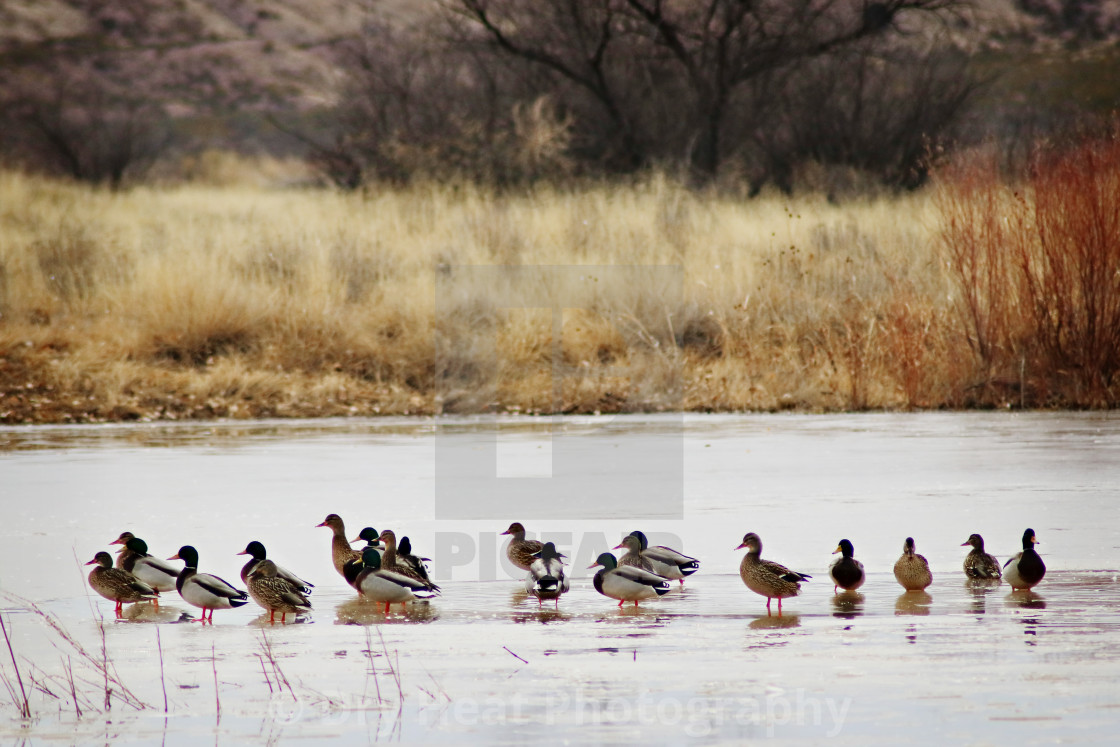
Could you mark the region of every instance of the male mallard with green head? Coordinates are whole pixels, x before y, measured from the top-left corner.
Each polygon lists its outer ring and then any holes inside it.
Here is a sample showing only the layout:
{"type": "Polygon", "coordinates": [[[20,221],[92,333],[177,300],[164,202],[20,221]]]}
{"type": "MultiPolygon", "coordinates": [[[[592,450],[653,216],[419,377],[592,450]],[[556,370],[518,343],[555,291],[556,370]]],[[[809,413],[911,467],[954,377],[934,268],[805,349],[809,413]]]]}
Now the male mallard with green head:
{"type": "Polygon", "coordinates": [[[1033,529],[1027,528],[1024,533],[1022,539],[1023,550],[1007,561],[1004,567],[1004,577],[1011,586],[1013,592],[1019,590],[1028,590],[1040,583],[1046,573],[1046,567],[1040,556],[1034,548],[1038,542],[1033,529]]]}
{"type": "Polygon", "coordinates": [[[834,582],[834,595],[838,588],[843,588],[847,591],[853,591],[859,588],[865,582],[865,573],[863,564],[854,558],[854,547],[848,539],[842,539],[833,554],[841,553],[842,557],[833,562],[829,569],[829,574],[834,582]]]}
{"type": "Polygon", "coordinates": [[[548,542],[543,545],[542,549],[533,563],[525,580],[525,587],[527,593],[537,598],[540,607],[545,599],[555,599],[557,610],[559,597],[568,591],[570,585],[563,566],[562,555],[557,551],[554,543],[548,542]]]}
{"type": "Polygon", "coordinates": [[[248,596],[246,592],[237,589],[224,580],[214,575],[198,572],[198,551],[192,546],[182,546],[177,554],[167,560],[183,560],[185,564],[177,579],[177,588],[180,595],[186,602],[203,610],[201,621],[213,623],[213,612],[217,609],[232,609],[247,604],[248,596]]]}
{"type": "Polygon", "coordinates": [[[601,594],[610,598],[619,600],[620,609],[626,601],[632,601],[637,608],[639,600],[658,597],[668,592],[671,587],[667,580],[652,573],[633,566],[619,566],[613,554],[603,552],[589,568],[602,567],[593,578],[594,588],[601,594]]]}

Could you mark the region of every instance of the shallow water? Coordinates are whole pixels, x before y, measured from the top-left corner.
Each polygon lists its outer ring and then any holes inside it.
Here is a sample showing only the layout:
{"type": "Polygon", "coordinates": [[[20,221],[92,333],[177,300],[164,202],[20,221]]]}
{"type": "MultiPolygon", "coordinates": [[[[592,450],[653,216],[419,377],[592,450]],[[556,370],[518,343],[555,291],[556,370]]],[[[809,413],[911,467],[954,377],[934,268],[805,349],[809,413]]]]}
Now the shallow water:
{"type": "MultiPolygon", "coordinates": [[[[663,416],[614,418],[327,421],[0,429],[0,488],[5,519],[0,534],[0,590],[34,601],[100,657],[99,618],[104,615],[106,648],[123,683],[150,707],[136,711],[116,698],[110,720],[85,701],[80,720],[56,679],[69,648],[9,595],[5,616],[25,678],[34,668],[56,696],[32,694],[33,721],[23,725],[8,702],[0,735],[2,741],[182,743],[338,738],[345,744],[384,740],[420,741],[735,742],[749,737],[813,743],[829,738],[857,744],[950,739],[973,744],[1110,741],[1120,700],[1113,684],[1120,673],[1120,507],[1120,419],[1106,415],[1002,414],[663,416]],[[190,609],[171,594],[158,612],[138,605],[114,622],[111,603],[87,594],[82,563],[127,528],[165,557],[187,542],[200,549],[202,569],[236,580],[245,543],[259,538],[275,559],[316,583],[313,614],[301,624],[268,625],[254,605],[216,613],[214,627],[176,621],[190,609]],[[359,601],[329,565],[329,530],[314,527],[330,511],[344,516],[351,537],[366,523],[407,534],[432,563],[445,593],[431,603],[389,613],[359,601]],[[622,610],[592,590],[586,564],[637,528],[702,559],[701,571],[665,597],[622,610]],[[527,598],[501,562],[501,532],[513,519],[557,542],[576,568],[572,590],[555,610],[527,598]],[[979,531],[1001,561],[1013,553],[1026,526],[1035,528],[1049,573],[1034,593],[966,584],[960,569],[968,534],[979,531]],[[815,576],[777,618],[738,580],[736,547],[747,530],[763,536],[765,556],[815,576]],[[501,517],[499,500],[471,520],[437,461],[477,447],[482,463],[525,494],[501,517]],[[826,571],[839,538],[848,537],[871,574],[858,595],[834,595],[826,571]],[[903,593],[889,571],[909,534],[936,576],[927,593],[903,593]],[[609,492],[571,510],[545,485],[567,475],[564,453],[586,468],[585,495],[609,492]],[[621,480],[605,455],[634,444],[621,480]],[[282,690],[262,648],[266,641],[291,688],[282,690]],[[656,463],[643,470],[640,446],[658,440],[656,463]],[[679,462],[665,444],[679,443],[679,462]]],[[[104,697],[87,665],[74,665],[87,701],[104,697]]]]}

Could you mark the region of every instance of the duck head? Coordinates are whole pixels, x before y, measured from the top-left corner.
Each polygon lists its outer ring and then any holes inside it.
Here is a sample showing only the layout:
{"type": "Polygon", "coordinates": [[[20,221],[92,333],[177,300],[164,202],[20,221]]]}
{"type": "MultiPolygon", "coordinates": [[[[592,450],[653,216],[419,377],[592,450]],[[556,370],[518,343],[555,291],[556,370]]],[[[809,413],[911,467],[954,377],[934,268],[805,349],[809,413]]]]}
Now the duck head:
{"type": "Polygon", "coordinates": [[[526,530],[520,522],[513,522],[506,531],[502,532],[501,535],[510,535],[519,540],[524,539],[526,532],[526,530]]]}
{"type": "Polygon", "coordinates": [[[134,536],[131,532],[125,531],[120,534],[118,538],[114,540],[109,543],[111,545],[125,545],[129,540],[134,538],[134,536]]]}
{"type": "Polygon", "coordinates": [[[643,532],[639,531],[633,531],[630,536],[637,537],[640,543],[640,549],[643,551],[648,548],[648,541],[646,536],[643,532]]]}
{"type": "Polygon", "coordinates": [[[755,532],[750,532],[744,535],[742,542],[735,550],[746,548],[750,551],[760,553],[762,545],[760,537],[755,532]]]}
{"type": "Polygon", "coordinates": [[[960,546],[970,546],[982,552],[984,548],[984,541],[980,534],[974,533],[969,536],[969,538],[960,546]]]}
{"type": "Polygon", "coordinates": [[[605,552],[600,554],[595,562],[588,567],[589,569],[601,566],[609,571],[615,569],[617,566],[617,561],[613,554],[605,552]]]}
{"type": "Polygon", "coordinates": [[[1024,550],[1033,549],[1033,545],[1039,543],[1036,537],[1033,529],[1028,528],[1025,531],[1022,538],[1022,546],[1024,550]]]}
{"type": "Polygon", "coordinates": [[[111,555],[107,552],[103,551],[98,551],[95,555],[93,559],[84,564],[87,565],[98,565],[104,568],[111,568],[113,563],[111,555]]]}
{"type": "Polygon", "coordinates": [[[266,557],[266,550],[262,543],[254,540],[247,545],[244,551],[237,553],[237,555],[249,555],[255,559],[263,561],[266,557]]]}
{"type": "Polygon", "coordinates": [[[624,538],[621,543],[613,548],[611,549],[622,549],[624,548],[631,552],[636,554],[641,552],[643,548],[640,538],[632,534],[624,538]]]}
{"type": "Polygon", "coordinates": [[[832,554],[841,553],[844,558],[851,558],[854,554],[854,548],[851,542],[846,539],[842,539],[839,543],[837,548],[833,552],[832,554]]]}
{"type": "Polygon", "coordinates": [[[192,546],[182,546],[176,555],[171,556],[168,560],[180,560],[184,561],[186,567],[191,568],[197,568],[198,560],[198,551],[192,546]]]}
{"type": "Polygon", "coordinates": [[[140,556],[148,556],[148,547],[145,541],[136,537],[132,537],[124,543],[124,547],[128,550],[140,556]]]}
{"type": "Polygon", "coordinates": [[[363,551],[362,558],[362,562],[364,566],[375,571],[380,569],[381,565],[381,558],[380,553],[374,548],[368,547],[363,551]]]}
{"type": "Polygon", "coordinates": [[[350,542],[364,541],[368,544],[373,544],[377,542],[379,537],[378,531],[372,527],[366,527],[362,529],[357,538],[356,538],[350,542]]]}

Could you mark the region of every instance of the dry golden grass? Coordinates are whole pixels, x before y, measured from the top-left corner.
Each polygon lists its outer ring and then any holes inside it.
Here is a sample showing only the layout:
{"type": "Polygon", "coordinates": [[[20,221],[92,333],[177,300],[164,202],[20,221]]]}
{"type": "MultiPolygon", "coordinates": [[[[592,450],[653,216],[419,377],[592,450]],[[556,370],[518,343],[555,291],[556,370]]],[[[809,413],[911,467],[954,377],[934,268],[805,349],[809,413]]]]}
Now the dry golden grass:
{"type": "Polygon", "coordinates": [[[967,405],[977,368],[952,298],[955,291],[939,249],[937,206],[929,193],[834,206],[819,197],[742,199],[688,191],[656,175],[636,185],[498,195],[466,185],[426,185],[362,195],[238,186],[140,188],[118,194],[2,171],[0,194],[0,422],[58,422],[137,418],[187,418],[457,412],[497,409],[530,412],[920,408],[967,405]],[[518,267],[474,271],[476,265],[518,267]]]}

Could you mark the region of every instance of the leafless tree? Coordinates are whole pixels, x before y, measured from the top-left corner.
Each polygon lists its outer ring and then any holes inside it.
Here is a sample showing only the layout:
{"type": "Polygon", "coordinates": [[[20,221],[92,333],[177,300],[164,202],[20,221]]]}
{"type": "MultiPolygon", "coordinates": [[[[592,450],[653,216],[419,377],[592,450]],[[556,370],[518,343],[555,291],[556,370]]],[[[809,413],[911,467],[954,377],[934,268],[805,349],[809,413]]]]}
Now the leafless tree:
{"type": "Polygon", "coordinates": [[[832,55],[866,40],[900,35],[911,18],[944,19],[962,5],[961,0],[753,0],[445,0],[455,13],[471,22],[463,43],[485,44],[511,60],[543,68],[594,103],[615,134],[618,151],[636,165],[665,157],[664,126],[681,138],[674,147],[684,147],[686,163],[703,179],[715,177],[726,155],[725,138],[739,124],[731,120],[743,110],[738,99],[750,97],[749,86],[762,77],[832,55]],[[662,112],[676,117],[651,122],[646,115],[656,99],[662,112]]]}

